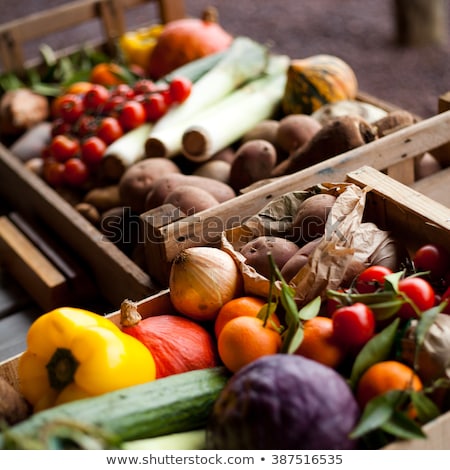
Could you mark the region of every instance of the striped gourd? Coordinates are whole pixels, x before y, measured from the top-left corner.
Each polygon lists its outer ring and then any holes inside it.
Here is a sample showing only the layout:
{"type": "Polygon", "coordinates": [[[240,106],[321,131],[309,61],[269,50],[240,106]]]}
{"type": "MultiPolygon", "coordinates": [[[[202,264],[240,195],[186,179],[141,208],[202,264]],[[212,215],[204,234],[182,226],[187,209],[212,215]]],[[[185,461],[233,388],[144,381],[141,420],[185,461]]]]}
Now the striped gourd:
{"type": "Polygon", "coordinates": [[[357,93],[358,85],[354,71],[344,60],[332,55],[321,54],[302,59],[292,59],[288,70],[285,91],[282,100],[283,113],[288,114],[311,114],[325,104],[347,99],[354,99],[357,93]]]}

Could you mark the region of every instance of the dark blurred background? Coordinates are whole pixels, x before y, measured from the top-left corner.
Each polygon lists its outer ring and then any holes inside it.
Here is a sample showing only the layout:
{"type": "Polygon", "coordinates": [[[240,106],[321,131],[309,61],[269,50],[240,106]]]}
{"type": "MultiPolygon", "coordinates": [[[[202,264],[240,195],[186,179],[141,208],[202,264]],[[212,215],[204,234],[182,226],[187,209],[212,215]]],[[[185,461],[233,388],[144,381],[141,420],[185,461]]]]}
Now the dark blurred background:
{"type": "MultiPolygon", "coordinates": [[[[320,53],[326,53],[336,55],[347,61],[353,68],[358,78],[361,90],[409,110],[423,117],[428,117],[436,113],[438,96],[450,90],[450,49],[447,41],[417,46],[398,45],[394,10],[394,0],[284,0],[280,1],[268,0],[185,0],[186,13],[190,16],[200,16],[203,9],[210,4],[218,8],[220,21],[223,27],[235,35],[247,35],[259,41],[270,43],[275,51],[288,54],[291,58],[300,58],[320,53]]],[[[68,2],[60,0],[0,0],[0,23],[68,2]]],[[[45,42],[57,47],[62,44],[84,41],[87,37],[102,34],[99,24],[91,24],[67,33],[45,38],[45,42]]],[[[129,28],[151,22],[156,16],[154,5],[148,5],[131,12],[127,17],[129,28]]],[[[449,20],[447,0],[428,0],[429,3],[438,2],[443,13],[442,21],[447,28],[449,20]]],[[[28,54],[34,54],[39,44],[33,44],[26,48],[28,54]]]]}

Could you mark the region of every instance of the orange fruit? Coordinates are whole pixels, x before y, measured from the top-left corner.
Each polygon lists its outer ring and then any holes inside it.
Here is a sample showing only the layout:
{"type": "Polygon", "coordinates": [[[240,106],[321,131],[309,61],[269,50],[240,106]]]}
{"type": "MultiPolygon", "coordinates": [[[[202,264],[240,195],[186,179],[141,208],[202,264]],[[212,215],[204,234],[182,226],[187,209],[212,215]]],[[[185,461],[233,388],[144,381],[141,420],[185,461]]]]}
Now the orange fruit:
{"type": "Polygon", "coordinates": [[[74,83],[73,83],[68,86],[65,91],[65,93],[76,94],[85,94],[92,88],[93,84],[93,83],[86,81],[79,81],[74,83]]]}
{"type": "Polygon", "coordinates": [[[232,372],[236,372],[246,365],[263,356],[278,353],[281,346],[281,337],[280,333],[271,328],[264,325],[263,320],[256,317],[246,316],[239,316],[228,321],[223,328],[218,338],[218,351],[220,358],[225,366],[232,372]]]}
{"type": "Polygon", "coordinates": [[[112,86],[120,84],[126,82],[122,77],[124,70],[121,66],[115,63],[109,63],[105,62],[95,65],[92,69],[90,75],[90,80],[92,83],[99,84],[106,86],[112,86]]]}
{"type": "Polygon", "coordinates": [[[367,369],[361,377],[358,383],[356,391],[356,398],[359,404],[363,408],[372,399],[391,390],[403,390],[412,389],[419,392],[423,387],[421,380],[412,368],[398,361],[393,360],[389,360],[376,363],[367,369]]]}
{"type": "Polygon", "coordinates": [[[302,342],[295,353],[316,361],[330,367],[335,368],[342,362],[345,357],[345,351],[333,336],[333,323],[331,318],[322,316],[318,316],[304,322],[304,336],[302,342]]]}
{"type": "MultiPolygon", "coordinates": [[[[261,309],[267,302],[261,298],[253,296],[243,296],[241,297],[237,297],[225,303],[219,311],[214,323],[214,332],[217,339],[225,324],[232,319],[241,316],[247,316],[256,317],[261,309]]],[[[281,326],[276,314],[272,314],[271,319],[277,326],[281,326]]],[[[272,325],[269,321],[268,326],[272,325]]]]}

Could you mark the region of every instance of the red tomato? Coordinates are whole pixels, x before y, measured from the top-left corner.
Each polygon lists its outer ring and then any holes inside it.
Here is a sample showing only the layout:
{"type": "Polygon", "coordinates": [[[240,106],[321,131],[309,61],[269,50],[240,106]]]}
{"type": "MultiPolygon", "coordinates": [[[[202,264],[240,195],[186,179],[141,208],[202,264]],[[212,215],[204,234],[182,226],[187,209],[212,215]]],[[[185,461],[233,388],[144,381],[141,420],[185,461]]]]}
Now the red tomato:
{"type": "Polygon", "coordinates": [[[160,93],[153,93],[149,95],[143,95],[139,100],[142,104],[144,108],[146,115],[146,121],[151,122],[155,122],[165,114],[168,110],[168,106],[162,94],[160,93]]]}
{"type": "Polygon", "coordinates": [[[106,103],[110,96],[110,92],[105,86],[98,84],[93,84],[90,90],[87,91],[83,98],[83,103],[86,110],[90,112],[95,112],[101,108],[106,103]]]}
{"type": "Polygon", "coordinates": [[[89,176],[89,171],[87,166],[81,159],[77,158],[71,158],[65,162],[64,167],[64,181],[70,185],[76,187],[80,186],[86,182],[89,176]]]}
{"type": "Polygon", "coordinates": [[[50,185],[54,187],[62,186],[64,183],[64,173],[65,167],[64,163],[55,160],[51,158],[49,158],[44,161],[43,170],[43,179],[50,185]]]}
{"type": "MultiPolygon", "coordinates": [[[[422,312],[431,308],[435,305],[435,293],[433,288],[429,282],[422,278],[418,277],[407,277],[399,281],[398,287],[399,291],[405,295],[413,302],[420,312],[422,312]]],[[[398,315],[402,318],[416,318],[417,315],[414,309],[409,303],[405,303],[399,308],[398,315]]]]}
{"type": "Polygon", "coordinates": [[[101,114],[104,116],[118,117],[117,116],[120,110],[123,105],[127,100],[125,97],[118,95],[114,96],[111,96],[103,106],[101,114]]]}
{"type": "Polygon", "coordinates": [[[431,279],[442,279],[450,268],[450,255],[444,247],[436,244],[427,244],[420,247],[416,252],[413,258],[414,265],[417,271],[429,271],[431,279]]]}
{"type": "Polygon", "coordinates": [[[64,162],[70,158],[76,157],[80,151],[80,144],[78,139],[71,137],[67,135],[62,134],[54,136],[49,144],[50,154],[55,160],[60,162],[64,162]]]}
{"type": "Polygon", "coordinates": [[[130,100],[125,102],[121,108],[118,115],[118,120],[124,131],[129,131],[137,127],[146,122],[146,112],[143,104],[135,100],[130,100]]]}
{"type": "Polygon", "coordinates": [[[142,80],[138,80],[134,85],[133,88],[135,95],[141,95],[150,93],[156,91],[157,87],[153,81],[149,79],[140,79],[142,80]]]}
{"type": "Polygon", "coordinates": [[[51,133],[52,137],[63,134],[68,134],[70,133],[72,129],[72,125],[71,124],[66,122],[61,118],[57,118],[51,122],[51,133]]]}
{"type": "Polygon", "coordinates": [[[104,154],[107,147],[106,143],[103,140],[96,136],[91,136],[84,141],[81,145],[81,157],[84,162],[89,166],[96,166],[102,159],[104,154]]]}
{"type": "Polygon", "coordinates": [[[169,87],[169,91],[172,101],[176,103],[181,103],[185,101],[189,96],[191,92],[192,88],[192,82],[188,79],[184,77],[174,77],[174,79],[170,82],[169,87]]]}
{"type": "Polygon", "coordinates": [[[57,106],[56,115],[61,118],[66,122],[71,124],[76,122],[81,116],[84,112],[83,98],[79,95],[75,94],[66,94],[58,99],[57,106]]]}
{"type": "Polygon", "coordinates": [[[108,145],[110,144],[122,136],[124,132],[119,122],[116,118],[110,116],[102,119],[99,125],[97,132],[97,136],[101,139],[108,145]]]}
{"type": "Polygon", "coordinates": [[[93,135],[97,132],[98,124],[97,119],[93,116],[87,114],[82,116],[77,122],[75,127],[77,135],[81,138],[86,137],[93,135]]]}
{"type": "Polygon", "coordinates": [[[116,86],[111,90],[111,95],[114,96],[121,96],[127,99],[128,100],[134,98],[135,94],[134,90],[132,87],[127,84],[123,83],[116,86]]]}
{"type": "Polygon", "coordinates": [[[392,270],[383,266],[375,265],[367,268],[358,275],[355,282],[355,286],[356,290],[360,293],[371,293],[376,291],[384,286],[385,277],[390,274],[392,274],[392,270]]]}
{"type": "Polygon", "coordinates": [[[374,336],[376,323],[373,311],[365,304],[359,302],[349,306],[344,306],[336,309],[332,315],[333,327],[334,335],[339,342],[351,351],[357,351],[374,336]]]}

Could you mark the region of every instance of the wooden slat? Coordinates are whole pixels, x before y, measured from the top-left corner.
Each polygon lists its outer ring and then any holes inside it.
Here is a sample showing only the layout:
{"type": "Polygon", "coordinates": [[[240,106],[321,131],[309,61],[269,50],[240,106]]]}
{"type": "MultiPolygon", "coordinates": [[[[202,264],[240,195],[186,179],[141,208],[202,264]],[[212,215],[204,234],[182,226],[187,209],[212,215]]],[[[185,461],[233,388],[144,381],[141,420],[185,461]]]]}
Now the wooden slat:
{"type": "Polygon", "coordinates": [[[448,207],[450,207],[450,166],[438,172],[423,179],[419,180],[412,185],[413,188],[422,193],[448,207]]]}

